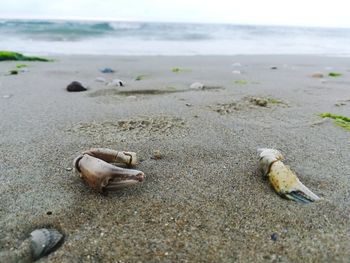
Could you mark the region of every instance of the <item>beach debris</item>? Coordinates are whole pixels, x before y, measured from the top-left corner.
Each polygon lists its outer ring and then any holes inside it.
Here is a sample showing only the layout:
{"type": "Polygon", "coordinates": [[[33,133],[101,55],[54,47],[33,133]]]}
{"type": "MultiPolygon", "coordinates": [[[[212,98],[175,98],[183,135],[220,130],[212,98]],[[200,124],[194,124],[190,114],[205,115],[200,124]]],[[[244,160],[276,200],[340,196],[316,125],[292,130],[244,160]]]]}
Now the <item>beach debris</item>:
{"type": "Polygon", "coordinates": [[[10,94],[6,94],[2,96],[4,99],[8,99],[12,97],[14,95],[10,94]]]}
{"type": "Polygon", "coordinates": [[[334,120],[335,124],[345,129],[346,130],[350,131],[350,118],[345,116],[333,114],[328,112],[320,114],[320,117],[325,118],[329,118],[334,120]]]}
{"type": "Polygon", "coordinates": [[[30,233],[30,236],[22,242],[18,249],[14,249],[9,251],[4,251],[0,252],[0,261],[8,263],[19,263],[17,262],[26,263],[30,263],[39,259],[49,254],[59,247],[62,244],[63,236],[60,232],[54,229],[41,228],[43,229],[37,229],[30,233]]]}
{"type": "Polygon", "coordinates": [[[144,173],[137,170],[118,167],[117,165],[124,165],[131,167],[136,165],[137,163],[136,153],[132,152],[120,151],[104,148],[94,148],[84,152],[74,160],[74,166],[82,179],[92,188],[96,191],[101,192],[114,192],[128,186],[134,185],[144,180],[144,173]],[[115,163],[115,165],[110,164],[115,163]]]}
{"type": "Polygon", "coordinates": [[[135,77],[135,81],[139,81],[143,80],[146,76],[147,75],[139,75],[135,77]]]}
{"type": "Polygon", "coordinates": [[[324,78],[324,74],[322,73],[317,72],[315,73],[314,73],[310,76],[313,78],[324,78]]]}
{"type": "Polygon", "coordinates": [[[101,71],[99,72],[104,73],[113,73],[116,71],[110,68],[107,67],[99,70],[101,71]]]}
{"type": "Polygon", "coordinates": [[[118,79],[113,79],[112,81],[107,83],[107,86],[113,86],[120,87],[118,86],[122,87],[124,86],[124,82],[122,80],[118,79]]]}
{"type": "Polygon", "coordinates": [[[271,236],[271,240],[273,241],[277,241],[278,239],[278,234],[277,233],[273,233],[271,236]]]}
{"type": "Polygon", "coordinates": [[[81,83],[77,81],[74,81],[72,82],[68,85],[66,89],[67,89],[68,92],[78,92],[85,91],[88,89],[84,87],[81,83]]]}
{"type": "Polygon", "coordinates": [[[250,103],[251,102],[256,105],[262,107],[267,107],[268,101],[268,99],[264,98],[255,97],[251,97],[250,99],[250,103]]]}
{"type": "Polygon", "coordinates": [[[158,160],[162,159],[163,157],[159,149],[155,150],[154,149],[153,156],[151,158],[151,159],[158,160]]]}
{"type": "Polygon", "coordinates": [[[203,89],[204,88],[204,84],[200,82],[195,82],[191,84],[190,87],[192,89],[203,89]]]}
{"type": "Polygon", "coordinates": [[[28,67],[28,65],[24,64],[17,64],[16,67],[18,69],[20,69],[28,67]]]}
{"type": "Polygon", "coordinates": [[[42,257],[47,255],[55,249],[58,244],[59,244],[63,237],[61,233],[54,229],[49,229],[43,228],[41,229],[37,229],[32,232],[31,232],[30,236],[31,244],[32,255],[34,260],[36,260],[42,257]]]}
{"type": "Polygon", "coordinates": [[[338,77],[342,76],[342,73],[334,72],[330,72],[328,75],[328,76],[333,77],[338,77]]]}
{"type": "Polygon", "coordinates": [[[15,52],[5,51],[0,51],[0,61],[14,61],[37,61],[46,62],[53,61],[48,59],[45,58],[29,56],[24,56],[23,54],[15,52]]]}
{"type": "Polygon", "coordinates": [[[277,66],[273,66],[269,68],[272,70],[277,70],[279,68],[277,66]]]}
{"type": "Polygon", "coordinates": [[[289,107],[287,103],[281,100],[273,98],[267,97],[258,97],[246,96],[248,97],[244,97],[240,100],[238,100],[226,103],[217,103],[219,104],[209,106],[211,109],[223,115],[233,113],[231,112],[252,108],[269,108],[278,106],[287,107],[289,107]]]}
{"type": "Polygon", "coordinates": [[[102,83],[107,84],[108,82],[105,78],[101,77],[98,77],[94,80],[97,82],[98,82],[102,83]]]}
{"type": "Polygon", "coordinates": [[[9,75],[16,75],[20,72],[16,69],[12,70],[10,70],[9,73],[9,75]]]}
{"type": "Polygon", "coordinates": [[[190,103],[186,103],[185,106],[190,107],[194,106],[190,103]]]}
{"type": "Polygon", "coordinates": [[[191,72],[191,69],[182,68],[178,67],[173,67],[171,71],[175,73],[187,72],[191,72]]]}
{"type": "Polygon", "coordinates": [[[282,161],[284,158],[280,151],[273,149],[264,148],[258,149],[259,157],[259,169],[263,176],[267,176],[272,186],[277,193],[283,197],[289,199],[293,200],[300,203],[308,203],[320,200],[320,198],[310,190],[306,186],[302,184],[294,172],[286,165],[282,161]]]}
{"type": "Polygon", "coordinates": [[[248,83],[248,81],[246,80],[236,80],[235,79],[234,84],[243,85],[249,84],[248,83]]]}

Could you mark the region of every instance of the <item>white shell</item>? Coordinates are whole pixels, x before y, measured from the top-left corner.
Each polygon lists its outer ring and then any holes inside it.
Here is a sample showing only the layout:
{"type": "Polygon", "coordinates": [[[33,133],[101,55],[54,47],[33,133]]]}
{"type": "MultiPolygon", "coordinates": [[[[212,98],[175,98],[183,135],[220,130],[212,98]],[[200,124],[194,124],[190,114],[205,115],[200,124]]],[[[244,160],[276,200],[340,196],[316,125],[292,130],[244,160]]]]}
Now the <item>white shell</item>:
{"type": "Polygon", "coordinates": [[[120,86],[124,86],[124,82],[122,80],[118,79],[115,79],[113,80],[106,85],[111,86],[115,86],[119,87],[120,86]]]}
{"type": "Polygon", "coordinates": [[[191,84],[190,87],[192,89],[203,89],[204,88],[204,84],[199,82],[195,82],[191,84]]]}

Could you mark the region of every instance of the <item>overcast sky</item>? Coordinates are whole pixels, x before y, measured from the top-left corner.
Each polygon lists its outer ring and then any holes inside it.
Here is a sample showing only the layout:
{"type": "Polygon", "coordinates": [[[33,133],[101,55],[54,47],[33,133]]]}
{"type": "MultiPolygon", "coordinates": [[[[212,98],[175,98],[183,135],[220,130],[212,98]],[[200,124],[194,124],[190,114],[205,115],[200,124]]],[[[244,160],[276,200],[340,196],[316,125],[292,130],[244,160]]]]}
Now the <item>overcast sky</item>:
{"type": "Polygon", "coordinates": [[[90,19],[113,20],[142,21],[196,22],[211,23],[267,24],[268,25],[295,25],[341,27],[350,27],[350,1],[346,0],[333,0],[329,1],[321,0],[213,0],[215,1],[204,0],[83,0],[0,0],[0,18],[37,18],[90,19]]]}

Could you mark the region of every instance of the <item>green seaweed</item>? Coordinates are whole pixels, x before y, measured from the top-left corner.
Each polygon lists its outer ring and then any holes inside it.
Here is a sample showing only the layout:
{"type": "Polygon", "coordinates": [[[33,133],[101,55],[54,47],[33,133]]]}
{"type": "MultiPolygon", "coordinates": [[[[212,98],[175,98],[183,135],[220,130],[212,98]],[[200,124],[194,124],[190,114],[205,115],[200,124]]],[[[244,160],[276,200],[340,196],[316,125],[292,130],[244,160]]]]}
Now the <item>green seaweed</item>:
{"type": "Polygon", "coordinates": [[[137,77],[136,75],[135,81],[139,81],[144,79],[146,76],[147,75],[138,75],[137,77]]]}
{"type": "Polygon", "coordinates": [[[178,67],[174,67],[173,69],[172,67],[172,72],[177,73],[186,72],[190,72],[191,70],[192,69],[187,69],[178,67]]]}
{"type": "Polygon", "coordinates": [[[45,58],[38,57],[24,56],[23,54],[15,52],[4,51],[0,51],[0,61],[38,61],[46,62],[53,61],[45,58]]]}
{"type": "Polygon", "coordinates": [[[246,80],[238,80],[234,81],[234,83],[240,85],[244,85],[248,84],[248,81],[246,80]]]}
{"type": "Polygon", "coordinates": [[[19,69],[24,68],[29,66],[25,64],[18,64],[17,63],[16,68],[19,69]]]}
{"type": "Polygon", "coordinates": [[[16,75],[20,72],[19,71],[15,69],[16,70],[10,70],[9,73],[11,75],[16,75]]]}
{"type": "Polygon", "coordinates": [[[329,118],[334,119],[335,124],[349,131],[350,131],[350,118],[345,116],[333,114],[328,112],[320,114],[320,117],[325,118],[329,118]]]}
{"type": "Polygon", "coordinates": [[[268,102],[272,104],[281,104],[284,103],[280,100],[273,98],[268,98],[268,102]]]}
{"type": "Polygon", "coordinates": [[[338,77],[342,76],[342,73],[334,72],[330,72],[328,75],[331,77],[338,77]]]}

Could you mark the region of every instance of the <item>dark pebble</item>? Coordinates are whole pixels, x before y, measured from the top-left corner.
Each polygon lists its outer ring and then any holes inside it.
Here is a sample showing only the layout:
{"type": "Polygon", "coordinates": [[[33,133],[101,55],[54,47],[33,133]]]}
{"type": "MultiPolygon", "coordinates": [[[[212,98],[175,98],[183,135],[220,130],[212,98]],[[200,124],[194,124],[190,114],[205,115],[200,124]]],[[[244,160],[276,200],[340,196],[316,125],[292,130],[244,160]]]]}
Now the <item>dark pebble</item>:
{"type": "Polygon", "coordinates": [[[78,92],[85,91],[88,89],[84,87],[81,83],[77,81],[74,81],[67,86],[67,91],[72,92],[78,92]]]}
{"type": "Polygon", "coordinates": [[[47,214],[48,215],[52,215],[52,211],[47,211],[46,215],[47,214]]]}
{"type": "Polygon", "coordinates": [[[276,70],[278,68],[275,66],[273,66],[269,69],[276,70]]]}
{"type": "Polygon", "coordinates": [[[277,233],[273,233],[271,236],[271,240],[273,241],[277,241],[278,237],[278,234],[277,233]]]}

